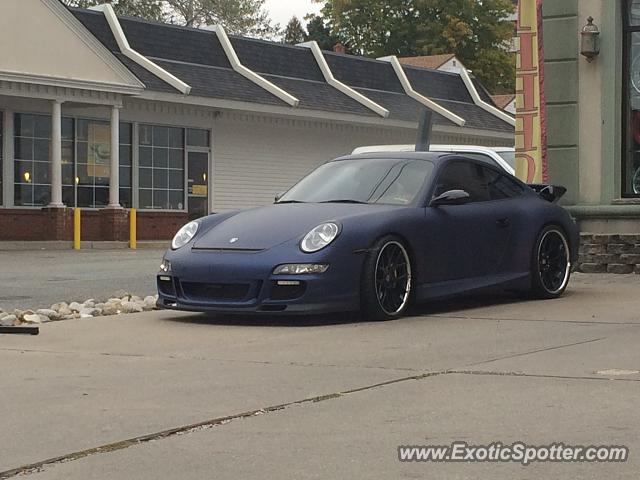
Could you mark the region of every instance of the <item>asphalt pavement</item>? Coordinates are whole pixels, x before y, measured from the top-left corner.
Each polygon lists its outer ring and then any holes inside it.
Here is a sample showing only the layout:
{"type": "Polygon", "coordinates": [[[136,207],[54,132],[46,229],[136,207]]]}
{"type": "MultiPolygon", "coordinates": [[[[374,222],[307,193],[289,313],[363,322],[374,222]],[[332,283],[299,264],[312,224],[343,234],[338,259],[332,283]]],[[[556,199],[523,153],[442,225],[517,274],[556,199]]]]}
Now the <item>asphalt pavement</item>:
{"type": "Polygon", "coordinates": [[[391,322],[367,323],[352,315],[298,318],[211,316],[166,311],[45,323],[37,337],[0,336],[0,405],[0,478],[66,479],[326,479],[359,478],[534,479],[636,479],[640,474],[640,413],[636,405],[640,390],[640,276],[577,275],[563,299],[536,302],[509,296],[483,296],[435,303],[413,311],[411,316],[391,322]],[[631,451],[625,463],[470,463],[398,462],[398,445],[447,445],[455,441],[479,444],[524,442],[532,446],[562,442],[567,445],[627,445],[631,451]]]}
{"type": "Polygon", "coordinates": [[[0,308],[4,310],[48,308],[54,303],[75,301],[82,302],[90,298],[102,300],[118,292],[125,292],[137,295],[142,297],[155,294],[155,278],[164,250],[150,249],[130,250],[78,250],[0,251],[0,308]]]}

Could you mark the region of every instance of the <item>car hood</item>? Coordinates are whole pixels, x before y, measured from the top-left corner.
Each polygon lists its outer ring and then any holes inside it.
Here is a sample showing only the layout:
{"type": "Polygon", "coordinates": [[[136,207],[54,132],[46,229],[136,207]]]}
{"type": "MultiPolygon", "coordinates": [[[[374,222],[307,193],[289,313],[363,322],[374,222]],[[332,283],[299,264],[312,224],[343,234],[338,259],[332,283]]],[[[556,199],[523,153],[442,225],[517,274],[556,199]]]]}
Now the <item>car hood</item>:
{"type": "Polygon", "coordinates": [[[350,218],[373,214],[399,208],[399,206],[359,204],[323,204],[309,203],[307,204],[276,204],[264,207],[241,211],[215,225],[207,230],[205,225],[202,233],[197,236],[192,248],[196,249],[251,250],[265,250],[293,239],[301,238],[313,228],[324,222],[335,221],[342,224],[350,218]]]}

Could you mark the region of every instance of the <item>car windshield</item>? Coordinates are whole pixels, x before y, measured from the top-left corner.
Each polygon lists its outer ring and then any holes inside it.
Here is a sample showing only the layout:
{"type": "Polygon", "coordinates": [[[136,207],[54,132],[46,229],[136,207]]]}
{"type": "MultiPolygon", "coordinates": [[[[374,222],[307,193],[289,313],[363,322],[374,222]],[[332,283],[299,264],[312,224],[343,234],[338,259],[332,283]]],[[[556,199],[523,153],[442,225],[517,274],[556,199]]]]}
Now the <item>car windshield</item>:
{"type": "Polygon", "coordinates": [[[501,157],[513,168],[515,169],[515,151],[498,151],[500,152],[495,152],[501,157]]]}
{"type": "Polygon", "coordinates": [[[337,161],[324,164],[304,178],[279,199],[278,203],[320,203],[324,202],[408,205],[415,200],[434,167],[433,162],[422,160],[392,159],[359,159],[337,161]]]}

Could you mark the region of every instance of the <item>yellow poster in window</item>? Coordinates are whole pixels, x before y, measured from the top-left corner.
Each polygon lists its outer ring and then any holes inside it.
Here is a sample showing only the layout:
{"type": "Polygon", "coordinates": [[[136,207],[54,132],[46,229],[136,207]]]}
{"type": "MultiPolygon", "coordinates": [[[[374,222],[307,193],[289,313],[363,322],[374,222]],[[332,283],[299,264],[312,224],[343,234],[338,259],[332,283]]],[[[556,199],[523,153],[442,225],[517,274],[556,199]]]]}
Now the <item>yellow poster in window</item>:
{"type": "Polygon", "coordinates": [[[206,196],[207,194],[207,185],[193,185],[192,188],[192,194],[195,195],[206,196]]]}
{"type": "Polygon", "coordinates": [[[110,173],[110,124],[95,123],[91,122],[88,126],[88,144],[87,175],[91,177],[109,177],[110,173]]]}

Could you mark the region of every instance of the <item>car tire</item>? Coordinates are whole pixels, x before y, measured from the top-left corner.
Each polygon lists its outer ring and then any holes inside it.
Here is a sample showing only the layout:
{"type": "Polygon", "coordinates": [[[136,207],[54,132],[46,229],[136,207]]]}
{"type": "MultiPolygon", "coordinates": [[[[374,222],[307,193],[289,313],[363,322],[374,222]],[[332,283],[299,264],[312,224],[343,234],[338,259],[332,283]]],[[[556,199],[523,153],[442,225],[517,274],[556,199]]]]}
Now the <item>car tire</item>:
{"type": "Polygon", "coordinates": [[[564,292],[568,284],[571,272],[570,253],[570,248],[566,233],[561,227],[554,225],[548,225],[539,234],[533,250],[531,269],[532,292],[535,297],[543,299],[551,299],[560,297],[564,292]]]}
{"type": "Polygon", "coordinates": [[[396,236],[390,235],[378,240],[369,250],[365,259],[361,279],[361,309],[363,316],[366,320],[381,321],[401,317],[406,310],[410,302],[412,292],[413,282],[410,256],[404,242],[396,236]]]}

